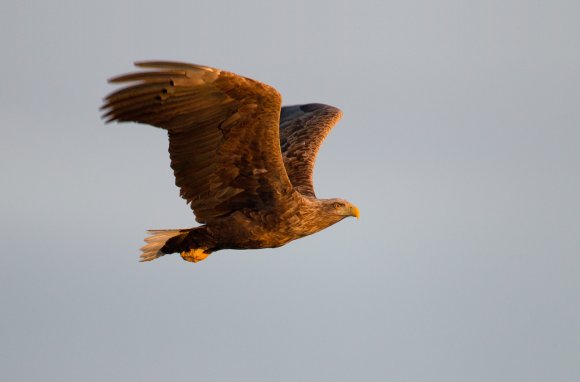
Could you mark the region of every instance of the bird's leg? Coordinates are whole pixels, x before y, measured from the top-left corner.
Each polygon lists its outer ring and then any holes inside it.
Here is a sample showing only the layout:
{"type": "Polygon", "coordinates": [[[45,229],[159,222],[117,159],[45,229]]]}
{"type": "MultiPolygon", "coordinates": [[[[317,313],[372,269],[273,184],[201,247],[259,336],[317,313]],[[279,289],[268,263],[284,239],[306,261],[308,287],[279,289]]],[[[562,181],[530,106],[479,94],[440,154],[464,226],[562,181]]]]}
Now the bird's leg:
{"type": "Polygon", "coordinates": [[[193,248],[189,250],[181,252],[181,257],[186,261],[193,262],[195,263],[203,260],[209,256],[211,252],[207,253],[206,253],[204,248],[193,248]]]}

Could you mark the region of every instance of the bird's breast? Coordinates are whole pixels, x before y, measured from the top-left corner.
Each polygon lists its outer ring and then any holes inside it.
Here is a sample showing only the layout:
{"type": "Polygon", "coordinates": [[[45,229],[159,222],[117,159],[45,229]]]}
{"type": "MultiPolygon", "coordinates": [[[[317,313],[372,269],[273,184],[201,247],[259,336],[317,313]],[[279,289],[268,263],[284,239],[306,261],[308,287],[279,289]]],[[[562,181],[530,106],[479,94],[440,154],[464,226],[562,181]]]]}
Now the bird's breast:
{"type": "Polygon", "coordinates": [[[220,240],[224,247],[237,249],[254,248],[273,248],[282,246],[293,240],[300,238],[315,232],[309,227],[306,221],[299,211],[281,213],[278,211],[250,211],[247,210],[234,213],[225,221],[221,222],[218,232],[220,232],[220,240]]]}

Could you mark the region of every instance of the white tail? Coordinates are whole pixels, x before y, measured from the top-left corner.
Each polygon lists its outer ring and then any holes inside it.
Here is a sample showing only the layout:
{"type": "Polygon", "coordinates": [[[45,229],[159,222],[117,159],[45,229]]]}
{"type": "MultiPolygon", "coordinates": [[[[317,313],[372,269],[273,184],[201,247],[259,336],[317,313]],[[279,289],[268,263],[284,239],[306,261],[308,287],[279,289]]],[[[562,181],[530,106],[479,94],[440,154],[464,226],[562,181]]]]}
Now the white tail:
{"type": "Polygon", "coordinates": [[[183,230],[176,229],[178,230],[150,230],[146,231],[152,236],[147,237],[144,239],[147,244],[141,248],[142,253],[140,256],[140,262],[150,261],[165,255],[165,253],[161,252],[161,249],[170,238],[177,236],[183,233],[183,230]]]}

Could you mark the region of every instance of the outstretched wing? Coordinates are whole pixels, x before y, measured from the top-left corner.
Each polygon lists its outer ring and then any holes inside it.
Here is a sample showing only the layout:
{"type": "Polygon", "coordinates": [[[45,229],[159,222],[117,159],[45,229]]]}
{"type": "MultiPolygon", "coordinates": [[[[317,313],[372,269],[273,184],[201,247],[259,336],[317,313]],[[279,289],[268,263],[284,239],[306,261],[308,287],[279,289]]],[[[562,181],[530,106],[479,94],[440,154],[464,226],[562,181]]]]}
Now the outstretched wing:
{"type": "Polygon", "coordinates": [[[279,135],[279,116],[281,108],[281,96],[275,89],[265,84],[221,70],[192,64],[156,61],[136,63],[137,67],[153,69],[112,78],[111,83],[131,83],[106,97],[103,107],[107,121],[134,121],[159,127],[168,130],[171,163],[181,195],[191,206],[199,222],[226,215],[241,208],[260,209],[273,207],[292,192],[292,186],[286,173],[281,154],[279,135]]]}
{"type": "Polygon", "coordinates": [[[313,171],[317,154],[323,141],[330,131],[342,116],[342,112],[337,108],[322,104],[305,104],[307,105],[284,106],[281,111],[280,122],[280,140],[283,158],[288,176],[295,189],[305,196],[315,197],[313,182],[313,171]]]}

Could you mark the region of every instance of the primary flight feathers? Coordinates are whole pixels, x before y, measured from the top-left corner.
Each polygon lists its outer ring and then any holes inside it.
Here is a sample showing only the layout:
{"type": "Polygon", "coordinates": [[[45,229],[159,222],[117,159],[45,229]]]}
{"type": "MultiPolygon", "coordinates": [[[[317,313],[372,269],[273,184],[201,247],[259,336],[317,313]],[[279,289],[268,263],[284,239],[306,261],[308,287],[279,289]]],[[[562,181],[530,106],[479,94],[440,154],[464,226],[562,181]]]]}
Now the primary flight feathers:
{"type": "Polygon", "coordinates": [[[321,104],[313,104],[281,107],[281,95],[271,86],[223,70],[192,64],[158,61],[136,63],[143,71],[111,78],[110,83],[122,83],[128,85],[108,95],[102,107],[106,121],[135,122],[149,124],[168,131],[171,164],[181,195],[190,205],[198,222],[205,224],[191,229],[154,231],[143,249],[142,260],[151,260],[168,253],[180,252],[185,260],[198,262],[219,249],[242,249],[276,247],[329,226],[347,216],[359,216],[356,207],[341,199],[316,200],[312,182],[314,163],[320,144],[341,116],[340,109],[321,104]]]}

